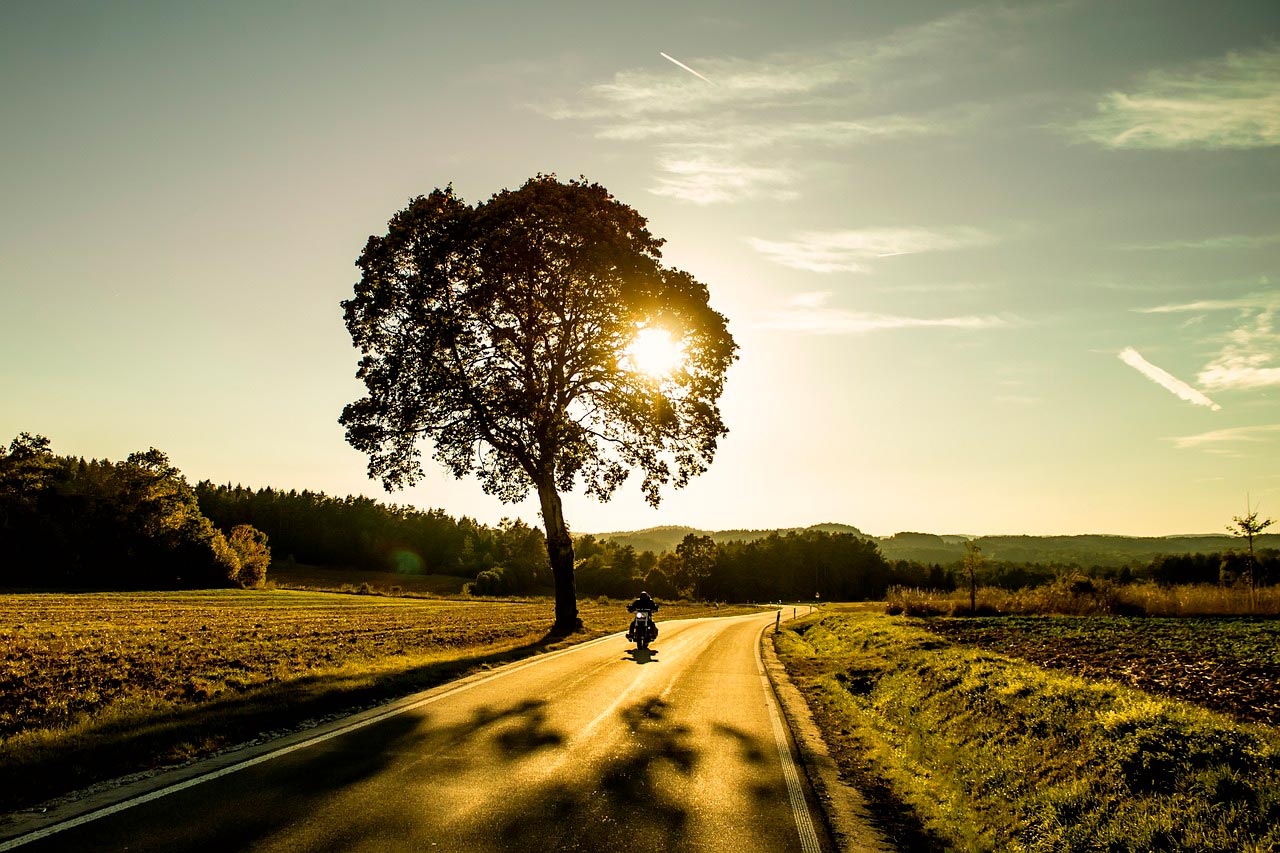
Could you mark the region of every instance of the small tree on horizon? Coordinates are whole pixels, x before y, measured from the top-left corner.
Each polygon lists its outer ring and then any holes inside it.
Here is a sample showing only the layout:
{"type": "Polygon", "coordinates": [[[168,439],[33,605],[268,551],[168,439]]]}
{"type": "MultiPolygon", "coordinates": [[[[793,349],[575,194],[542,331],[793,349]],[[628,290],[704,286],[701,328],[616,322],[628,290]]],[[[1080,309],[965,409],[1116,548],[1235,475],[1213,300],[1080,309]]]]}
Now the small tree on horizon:
{"type": "MultiPolygon", "coordinates": [[[[1254,551],[1254,538],[1274,523],[1274,519],[1258,519],[1258,510],[1252,509],[1243,516],[1233,516],[1233,524],[1227,526],[1227,530],[1234,535],[1247,539],[1248,545],[1248,571],[1250,591],[1250,602],[1252,608],[1256,600],[1256,561],[1254,551]]],[[[1247,501],[1247,510],[1249,505],[1247,501]]]]}
{"type": "Polygon", "coordinates": [[[965,553],[962,559],[962,569],[969,583],[970,599],[970,614],[976,613],[976,577],[978,570],[982,568],[985,563],[985,556],[982,552],[980,546],[973,540],[966,540],[964,544],[965,553]]]}
{"type": "Polygon", "coordinates": [[[514,191],[504,189],[485,202],[467,206],[450,187],[414,199],[390,220],[387,235],[370,237],[357,263],[362,273],[352,298],[343,302],[347,327],[362,356],[358,372],[368,395],[346,406],[341,417],[349,444],[369,457],[368,473],[392,491],[422,479],[421,445],[457,478],[475,474],[485,491],[507,502],[518,502],[532,490],[538,495],[555,591],[555,631],[568,632],[578,628],[573,546],[560,495],[579,486],[596,499],[607,501],[634,468],[643,473],[642,493],[656,507],[662,486],[680,487],[709,466],[725,429],[717,404],[737,348],[724,317],[709,306],[707,288],[687,273],[660,264],[662,240],[650,235],[644,218],[597,184],[539,174],[514,191]],[[627,349],[645,328],[660,328],[683,348],[683,361],[667,377],[652,377],[630,368],[627,349]]]}

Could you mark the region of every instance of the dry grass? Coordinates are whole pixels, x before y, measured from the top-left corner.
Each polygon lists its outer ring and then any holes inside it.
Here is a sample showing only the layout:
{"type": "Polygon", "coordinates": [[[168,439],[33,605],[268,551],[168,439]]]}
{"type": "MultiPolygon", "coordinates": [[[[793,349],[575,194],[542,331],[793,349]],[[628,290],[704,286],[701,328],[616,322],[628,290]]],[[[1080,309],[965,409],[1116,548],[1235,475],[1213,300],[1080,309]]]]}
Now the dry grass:
{"type": "MultiPolygon", "coordinates": [[[[1032,614],[1187,616],[1226,616],[1239,615],[1280,616],[1280,587],[1263,587],[1252,597],[1247,587],[1205,584],[1164,587],[1153,584],[1116,584],[1103,580],[1076,577],[1062,579],[1050,585],[1015,591],[986,587],[977,590],[975,615],[1032,614]]],[[[886,608],[889,615],[936,616],[971,615],[968,590],[944,591],[895,587],[886,595],[886,608]]]]}
{"type": "MultiPolygon", "coordinates": [[[[115,775],[198,756],[259,735],[263,730],[293,727],[311,717],[378,702],[440,682],[470,669],[626,628],[629,617],[622,602],[597,599],[579,602],[586,630],[566,641],[546,636],[553,616],[550,599],[502,602],[349,595],[281,590],[223,590],[168,593],[0,594],[0,801],[14,807],[115,775]]],[[[661,609],[664,619],[716,614],[710,605],[670,604],[661,609]]],[[[755,608],[720,607],[719,615],[754,612],[755,608]]]]}

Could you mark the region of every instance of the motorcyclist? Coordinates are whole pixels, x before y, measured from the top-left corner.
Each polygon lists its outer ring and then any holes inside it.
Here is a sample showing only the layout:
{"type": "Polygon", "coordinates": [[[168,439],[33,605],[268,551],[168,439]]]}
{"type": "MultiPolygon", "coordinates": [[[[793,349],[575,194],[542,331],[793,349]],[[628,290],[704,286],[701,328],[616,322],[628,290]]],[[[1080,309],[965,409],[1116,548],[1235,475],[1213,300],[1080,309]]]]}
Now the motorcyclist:
{"type": "MultiPolygon", "coordinates": [[[[642,591],[632,603],[627,606],[627,610],[634,613],[639,610],[647,611],[651,614],[660,608],[658,604],[646,591],[642,591]]],[[[656,638],[658,630],[651,617],[649,621],[650,629],[650,641],[656,638]]],[[[634,618],[626,635],[628,640],[635,640],[634,632],[636,625],[634,618]]]]}

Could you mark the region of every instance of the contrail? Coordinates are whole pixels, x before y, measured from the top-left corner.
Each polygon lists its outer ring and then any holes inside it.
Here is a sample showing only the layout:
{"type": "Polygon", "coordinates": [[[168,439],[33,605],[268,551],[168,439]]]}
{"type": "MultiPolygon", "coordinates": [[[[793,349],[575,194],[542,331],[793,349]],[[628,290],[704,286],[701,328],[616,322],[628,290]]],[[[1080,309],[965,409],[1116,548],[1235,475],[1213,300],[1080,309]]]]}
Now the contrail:
{"type": "Polygon", "coordinates": [[[1148,361],[1132,347],[1127,347],[1117,355],[1120,359],[1146,377],[1182,399],[1195,405],[1207,407],[1214,411],[1220,411],[1222,407],[1193,387],[1148,361]]]}
{"type": "Polygon", "coordinates": [[[664,52],[660,52],[660,56],[664,58],[709,84],[716,85],[709,79],[702,74],[680,61],[672,57],[664,52]]]}

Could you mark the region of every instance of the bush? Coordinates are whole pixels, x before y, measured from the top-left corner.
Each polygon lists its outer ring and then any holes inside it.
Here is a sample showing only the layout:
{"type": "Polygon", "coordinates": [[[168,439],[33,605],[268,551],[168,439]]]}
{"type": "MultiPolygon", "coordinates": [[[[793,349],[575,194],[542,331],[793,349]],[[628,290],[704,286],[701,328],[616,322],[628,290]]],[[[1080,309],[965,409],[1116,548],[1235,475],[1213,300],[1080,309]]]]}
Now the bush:
{"type": "Polygon", "coordinates": [[[482,596],[499,596],[507,593],[507,586],[505,577],[500,569],[496,568],[480,572],[471,586],[471,594],[482,596]]]}
{"type": "Polygon", "coordinates": [[[244,588],[261,588],[264,584],[271,557],[266,534],[247,524],[234,526],[226,541],[238,558],[239,564],[237,573],[230,578],[244,588]]]}

